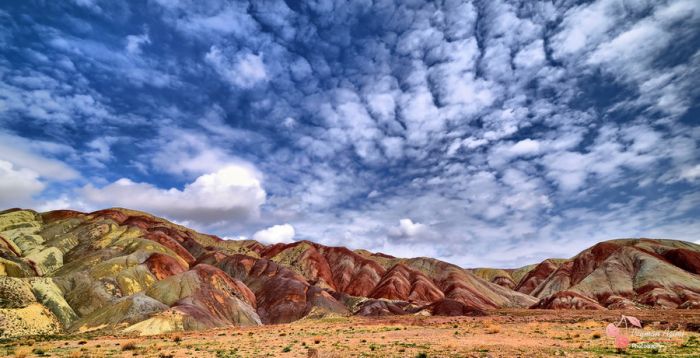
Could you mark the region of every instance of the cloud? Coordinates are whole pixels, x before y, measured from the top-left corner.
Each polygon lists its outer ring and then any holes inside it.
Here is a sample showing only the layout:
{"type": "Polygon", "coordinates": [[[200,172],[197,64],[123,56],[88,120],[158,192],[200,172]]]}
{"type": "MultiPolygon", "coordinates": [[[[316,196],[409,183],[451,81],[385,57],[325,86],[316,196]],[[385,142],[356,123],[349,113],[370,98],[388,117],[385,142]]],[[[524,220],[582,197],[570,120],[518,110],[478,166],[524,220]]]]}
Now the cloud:
{"type": "Polygon", "coordinates": [[[214,67],[218,73],[233,85],[243,88],[249,88],[260,82],[267,80],[268,76],[265,65],[262,59],[262,55],[257,55],[250,53],[238,53],[232,58],[228,58],[217,46],[212,46],[205,56],[205,60],[214,67]]]}
{"type": "Polygon", "coordinates": [[[188,129],[164,127],[160,129],[158,135],[143,143],[149,153],[141,159],[145,162],[149,162],[156,170],[171,174],[190,176],[213,172],[231,163],[241,166],[250,166],[249,164],[229,153],[230,142],[234,141],[246,147],[253,143],[260,143],[263,139],[254,133],[233,129],[215,118],[205,117],[199,122],[208,132],[188,129]]]}
{"type": "Polygon", "coordinates": [[[92,206],[105,207],[115,206],[139,209],[180,221],[186,221],[204,225],[225,222],[233,223],[259,217],[260,207],[266,201],[266,193],[262,186],[260,175],[248,166],[230,165],[215,172],[199,176],[192,182],[185,185],[183,189],[162,189],[147,183],[139,183],[123,178],[101,188],[88,185],[81,189],[80,193],[86,202],[92,206]]]}
{"type": "Polygon", "coordinates": [[[126,39],[126,50],[129,54],[136,55],[141,54],[142,46],[152,43],[148,34],[149,33],[145,33],[140,35],[128,35],[126,39]]]}
{"type": "Polygon", "coordinates": [[[423,224],[416,222],[414,223],[411,219],[406,218],[399,220],[399,226],[389,230],[389,235],[395,238],[402,240],[414,241],[425,240],[429,240],[433,238],[435,234],[431,231],[429,227],[423,224]]]}
{"type": "Polygon", "coordinates": [[[90,12],[69,7],[41,8],[42,17],[7,9],[0,22],[0,123],[4,132],[28,139],[20,143],[0,139],[0,159],[12,163],[11,172],[30,171],[45,188],[29,194],[37,207],[136,205],[216,234],[248,233],[283,222],[294,226],[296,238],[408,256],[418,252],[466,265],[522,265],[553,256],[568,256],[598,240],[620,236],[649,235],[694,238],[699,232],[695,198],[700,134],[690,108],[697,102],[700,55],[697,51],[698,2],[690,0],[648,1],[533,2],[521,1],[326,2],[157,0],[109,5],[104,2],[80,1],[94,9],[90,12]],[[207,191],[194,183],[231,165],[253,172],[265,201],[238,195],[240,211],[218,200],[242,189],[240,185],[207,191]],[[15,147],[36,157],[31,161],[10,151],[15,147]],[[123,28],[160,30],[124,33],[123,28]],[[202,217],[211,214],[220,224],[202,217]]]}
{"type": "Polygon", "coordinates": [[[12,163],[0,159],[0,208],[21,207],[31,204],[33,196],[39,193],[45,188],[45,184],[40,181],[37,173],[29,169],[22,169],[14,167],[12,163]]]}
{"type": "Polygon", "coordinates": [[[58,143],[36,140],[30,140],[26,138],[0,131],[0,158],[11,163],[17,168],[30,170],[38,176],[52,180],[68,180],[77,178],[79,174],[75,170],[61,161],[53,159],[47,158],[48,155],[71,155],[74,150],[70,147],[58,143]]]}
{"type": "Polygon", "coordinates": [[[681,171],[680,178],[686,180],[690,182],[693,182],[700,178],[700,164],[699,164],[692,167],[685,168],[681,171]]]}
{"type": "Polygon", "coordinates": [[[289,224],[283,224],[281,225],[275,225],[266,229],[258,231],[251,237],[255,240],[266,244],[289,243],[293,242],[295,235],[295,230],[293,226],[289,224]]]}

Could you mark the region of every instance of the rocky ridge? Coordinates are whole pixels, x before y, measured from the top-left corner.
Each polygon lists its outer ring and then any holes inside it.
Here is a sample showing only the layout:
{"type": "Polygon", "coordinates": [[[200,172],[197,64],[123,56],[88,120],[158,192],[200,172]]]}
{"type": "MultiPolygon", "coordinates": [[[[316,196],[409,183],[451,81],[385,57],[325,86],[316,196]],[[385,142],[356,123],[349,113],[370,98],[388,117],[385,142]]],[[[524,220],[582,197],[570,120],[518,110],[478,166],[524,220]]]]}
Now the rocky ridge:
{"type": "Polygon", "coordinates": [[[307,241],[267,246],[252,240],[229,241],[201,233],[146,213],[125,209],[110,209],[87,213],[63,210],[40,213],[29,210],[12,209],[0,213],[0,336],[10,336],[92,331],[129,332],[152,334],[236,325],[240,326],[290,322],[304,318],[356,315],[481,315],[498,308],[602,309],[611,308],[700,308],[700,246],[679,241],[640,239],[616,240],[600,243],[568,260],[548,260],[519,269],[466,269],[431,258],[401,258],[360,250],[326,246],[307,241]]]}

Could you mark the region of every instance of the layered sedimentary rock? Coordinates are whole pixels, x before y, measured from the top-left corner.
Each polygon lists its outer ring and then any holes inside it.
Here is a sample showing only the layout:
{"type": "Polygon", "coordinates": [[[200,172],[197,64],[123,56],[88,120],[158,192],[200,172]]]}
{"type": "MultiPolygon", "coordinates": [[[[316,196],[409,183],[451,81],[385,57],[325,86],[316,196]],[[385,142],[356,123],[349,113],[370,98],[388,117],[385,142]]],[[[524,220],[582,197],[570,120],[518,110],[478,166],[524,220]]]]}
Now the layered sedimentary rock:
{"type": "MultiPolygon", "coordinates": [[[[542,277],[551,271],[530,293],[541,300],[535,306],[545,308],[667,308],[693,307],[700,303],[700,277],[697,272],[700,259],[700,245],[680,241],[641,239],[625,239],[603,242],[585,250],[570,260],[563,262],[553,271],[554,266],[545,262],[539,265],[541,273],[531,275],[542,277]]],[[[525,293],[533,285],[524,281],[518,288],[526,288],[525,293]]]]}
{"type": "Polygon", "coordinates": [[[299,319],[351,315],[479,315],[490,309],[507,308],[603,309],[608,308],[700,308],[700,246],[684,242],[663,240],[615,240],[598,244],[569,260],[549,260],[517,269],[466,269],[431,258],[398,258],[368,251],[326,246],[307,241],[266,246],[251,240],[225,240],[198,232],[142,212],[124,209],[110,209],[87,213],[65,210],[43,213],[15,209],[0,212],[0,336],[103,330],[148,334],[229,326],[292,322],[299,319]]]}

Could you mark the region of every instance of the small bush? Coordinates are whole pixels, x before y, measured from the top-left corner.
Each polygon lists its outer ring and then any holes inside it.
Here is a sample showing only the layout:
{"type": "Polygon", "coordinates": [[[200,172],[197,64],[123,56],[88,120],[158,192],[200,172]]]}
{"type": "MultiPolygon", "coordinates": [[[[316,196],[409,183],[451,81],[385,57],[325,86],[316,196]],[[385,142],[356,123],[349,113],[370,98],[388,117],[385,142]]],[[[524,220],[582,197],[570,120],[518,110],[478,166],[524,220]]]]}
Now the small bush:
{"type": "Polygon", "coordinates": [[[182,341],[182,337],[178,336],[176,336],[173,338],[173,342],[177,343],[178,344],[182,341]]]}
{"type": "Polygon", "coordinates": [[[600,339],[601,337],[602,336],[598,333],[596,333],[592,335],[592,339],[600,339]]]}
{"type": "Polygon", "coordinates": [[[496,334],[500,332],[500,327],[496,325],[490,325],[486,327],[486,333],[489,334],[496,334]]]}
{"type": "Polygon", "coordinates": [[[282,350],[282,352],[286,353],[291,351],[291,346],[287,345],[289,346],[285,346],[282,350]]]}
{"type": "Polygon", "coordinates": [[[46,354],[45,353],[44,349],[40,348],[36,348],[32,350],[33,353],[38,356],[42,356],[46,354]]]}
{"type": "Polygon", "coordinates": [[[132,342],[127,342],[129,343],[125,343],[121,348],[122,351],[129,351],[136,350],[137,348],[136,344],[132,342]]]}
{"type": "Polygon", "coordinates": [[[16,350],[14,354],[15,357],[20,358],[24,358],[31,354],[31,350],[30,350],[26,348],[21,348],[17,350],[16,350]]]}
{"type": "Polygon", "coordinates": [[[419,358],[428,358],[428,357],[427,353],[422,352],[420,353],[419,353],[414,357],[419,358]]]}

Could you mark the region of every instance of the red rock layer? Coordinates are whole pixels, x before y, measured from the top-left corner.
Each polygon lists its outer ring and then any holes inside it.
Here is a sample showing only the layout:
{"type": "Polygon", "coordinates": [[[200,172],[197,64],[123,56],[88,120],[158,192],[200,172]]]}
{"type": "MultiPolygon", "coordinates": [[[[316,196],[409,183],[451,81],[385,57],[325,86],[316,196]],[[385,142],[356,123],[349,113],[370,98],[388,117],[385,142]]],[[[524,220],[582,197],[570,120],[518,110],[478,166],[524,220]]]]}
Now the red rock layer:
{"type": "Polygon", "coordinates": [[[294,263],[309,283],[313,285],[318,284],[324,285],[334,290],[337,290],[333,278],[329,264],[325,257],[322,255],[314,245],[308,242],[303,241],[289,244],[276,244],[263,249],[260,253],[262,257],[270,259],[287,250],[293,250],[301,246],[307,248],[296,258],[294,263]]]}
{"type": "Polygon", "coordinates": [[[311,285],[300,275],[270,260],[255,258],[240,254],[230,255],[216,254],[203,258],[203,262],[213,263],[230,275],[244,282],[256,295],[259,316],[264,323],[285,323],[300,319],[316,307],[334,312],[347,313],[346,308],[327,293],[317,287],[311,285]]]}
{"type": "Polygon", "coordinates": [[[179,261],[172,257],[171,256],[158,253],[153,253],[144,263],[152,274],[159,280],[175,275],[185,272],[187,269],[181,265],[179,261]]]}
{"type": "Polygon", "coordinates": [[[521,292],[527,294],[531,293],[556,270],[559,266],[558,264],[552,261],[548,260],[544,260],[533,269],[524,276],[515,288],[516,291],[521,292]]]}
{"type": "Polygon", "coordinates": [[[320,251],[328,263],[333,276],[333,281],[336,289],[349,295],[367,297],[378,283],[385,272],[384,268],[374,261],[367,259],[344,247],[321,247],[320,251]]]}
{"type": "Polygon", "coordinates": [[[593,299],[571,291],[560,291],[541,300],[530,308],[549,309],[574,309],[597,310],[606,309],[593,299]]]}
{"type": "Polygon", "coordinates": [[[368,297],[375,298],[382,298],[392,300],[400,300],[412,302],[432,302],[444,298],[444,294],[434,283],[430,278],[425,275],[402,264],[398,264],[387,271],[375,288],[369,293],[368,297]]]}
{"type": "Polygon", "coordinates": [[[608,242],[601,242],[586,250],[575,257],[571,269],[570,281],[572,286],[573,285],[577,284],[592,272],[606,259],[613,253],[621,248],[621,246],[617,244],[608,242]]]}
{"type": "Polygon", "coordinates": [[[682,248],[675,249],[669,250],[662,255],[670,262],[675,265],[689,272],[700,275],[700,252],[690,250],[682,248]]]}
{"type": "Polygon", "coordinates": [[[394,302],[382,300],[371,299],[362,303],[354,314],[361,316],[380,316],[403,315],[410,314],[404,309],[408,307],[408,302],[394,302]]]}
{"type": "MultiPolygon", "coordinates": [[[[241,282],[230,277],[220,269],[206,264],[199,264],[189,271],[180,275],[186,275],[193,272],[198,278],[196,287],[178,287],[178,276],[173,276],[174,282],[162,281],[150,289],[154,291],[163,290],[180,290],[178,292],[189,292],[186,296],[181,298],[171,306],[176,310],[187,314],[187,318],[194,321],[198,327],[210,328],[234,324],[238,322],[248,323],[251,317],[246,314],[255,310],[256,300],[254,293],[241,282]],[[247,309],[243,305],[253,307],[247,309]]],[[[191,281],[186,281],[185,285],[192,285],[191,281]]]]}
{"type": "Polygon", "coordinates": [[[483,310],[476,307],[470,306],[462,302],[454,300],[448,299],[443,299],[433,303],[426,307],[433,315],[446,316],[485,316],[486,312],[483,310]]]}
{"type": "Polygon", "coordinates": [[[312,282],[322,280],[336,290],[350,295],[366,297],[376,286],[385,272],[384,268],[376,262],[362,256],[344,247],[329,247],[305,241],[288,244],[281,244],[273,245],[261,251],[261,257],[272,258],[286,250],[292,250],[302,244],[307,246],[306,250],[301,256],[300,270],[305,273],[308,280],[312,282]],[[309,258],[308,263],[302,261],[309,258]]]}

